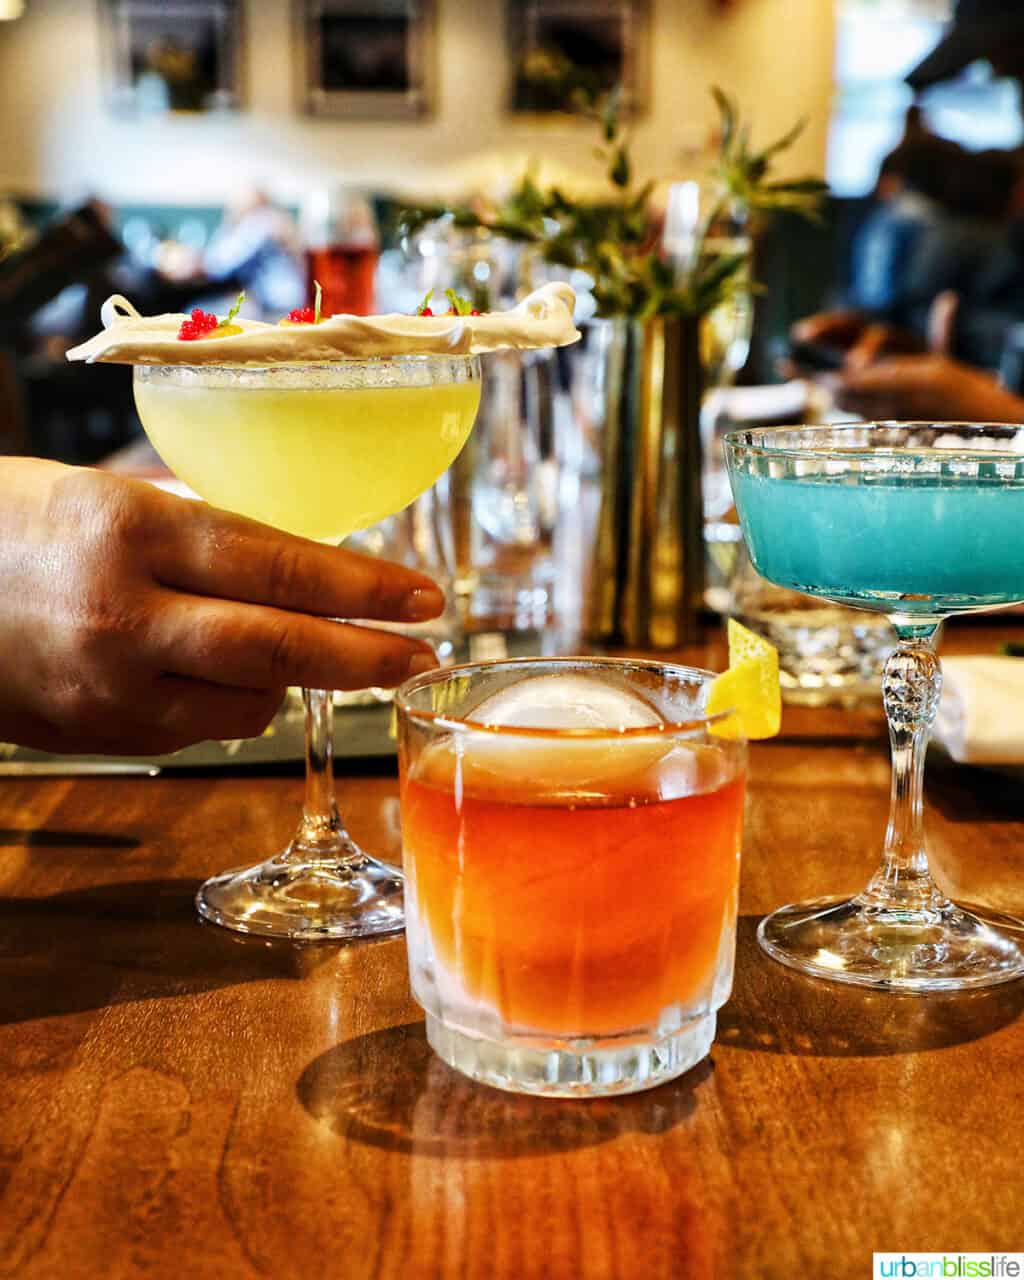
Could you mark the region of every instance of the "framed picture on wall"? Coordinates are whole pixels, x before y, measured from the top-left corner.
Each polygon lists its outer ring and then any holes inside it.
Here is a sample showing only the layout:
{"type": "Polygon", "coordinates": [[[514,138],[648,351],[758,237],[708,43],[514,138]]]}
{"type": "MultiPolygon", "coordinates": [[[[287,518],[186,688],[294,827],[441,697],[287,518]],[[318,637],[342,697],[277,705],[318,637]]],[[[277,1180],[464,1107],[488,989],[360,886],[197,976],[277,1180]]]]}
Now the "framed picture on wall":
{"type": "Polygon", "coordinates": [[[239,0],[101,0],[101,21],[110,100],[115,109],[133,113],[198,112],[230,108],[239,105],[241,17],[239,0]]]}
{"type": "Polygon", "coordinates": [[[429,115],[433,104],[436,41],[434,0],[296,0],[302,105],[312,115],[374,119],[406,119],[429,115]]]}
{"type": "Polygon", "coordinates": [[[510,107],[513,112],[540,115],[578,115],[585,106],[621,84],[623,110],[635,114],[646,108],[649,77],[649,0],[506,0],[510,69],[510,107]]]}

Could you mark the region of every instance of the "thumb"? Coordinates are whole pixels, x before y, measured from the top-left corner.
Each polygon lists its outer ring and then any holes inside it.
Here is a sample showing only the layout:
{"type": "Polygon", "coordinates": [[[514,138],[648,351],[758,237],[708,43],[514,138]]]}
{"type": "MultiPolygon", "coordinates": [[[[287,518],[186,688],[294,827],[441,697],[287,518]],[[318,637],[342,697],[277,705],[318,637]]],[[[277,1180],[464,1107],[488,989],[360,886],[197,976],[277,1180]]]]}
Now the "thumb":
{"type": "Polygon", "coordinates": [[[927,341],[929,350],[941,354],[950,355],[952,350],[957,315],[960,303],[960,296],[955,291],[947,290],[937,295],[930,307],[927,322],[927,341]]]}

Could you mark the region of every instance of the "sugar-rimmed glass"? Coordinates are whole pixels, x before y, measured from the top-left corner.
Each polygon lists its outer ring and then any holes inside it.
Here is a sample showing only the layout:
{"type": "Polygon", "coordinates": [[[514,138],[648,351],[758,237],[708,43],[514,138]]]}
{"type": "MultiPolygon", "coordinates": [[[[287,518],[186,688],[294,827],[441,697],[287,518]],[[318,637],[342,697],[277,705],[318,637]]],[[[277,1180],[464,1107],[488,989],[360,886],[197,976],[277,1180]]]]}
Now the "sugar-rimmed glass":
{"type": "Polygon", "coordinates": [[[428,1040],[445,1062],[476,1079],[508,1090],[552,1096],[588,1096],[645,1089],[683,1073],[707,1055],[732,980],[746,756],[745,742],[716,734],[726,717],[705,714],[712,673],[670,664],[601,658],[566,658],[471,664],[415,677],[397,693],[408,948],[413,995],[425,1010],[428,1040]]]}
{"type": "Polygon", "coordinates": [[[773,958],[811,975],[867,986],[919,992],[980,988],[1024,975],[1024,924],[1009,918],[983,919],[949,901],[930,877],[923,828],[923,771],[928,740],[941,692],[941,669],[932,647],[938,625],[947,617],[1024,601],[1024,427],[994,424],[876,423],[739,431],[726,436],[726,454],[737,510],[753,564],[760,574],[779,585],[843,604],[887,614],[899,639],[883,673],[883,698],[889,727],[893,765],[891,806],[881,865],[863,892],[852,898],[825,898],[781,908],[762,922],[757,936],[773,958]]]}
{"type": "MultiPolygon", "coordinates": [[[[479,404],[480,365],[477,357],[430,355],[255,366],[136,366],[134,387],[137,406],[145,431],[169,468],[207,501],[295,533],[333,543],[404,508],[442,474],[465,443],[479,404]]],[[[306,719],[306,796],[300,828],[284,851],[259,864],[214,876],[199,889],[196,906],[204,918],[239,931],[295,939],[348,938],[394,932],[404,927],[402,872],[364,852],[346,832],[335,802],[332,757],[333,698],[330,690],[303,690],[306,719]]]]}

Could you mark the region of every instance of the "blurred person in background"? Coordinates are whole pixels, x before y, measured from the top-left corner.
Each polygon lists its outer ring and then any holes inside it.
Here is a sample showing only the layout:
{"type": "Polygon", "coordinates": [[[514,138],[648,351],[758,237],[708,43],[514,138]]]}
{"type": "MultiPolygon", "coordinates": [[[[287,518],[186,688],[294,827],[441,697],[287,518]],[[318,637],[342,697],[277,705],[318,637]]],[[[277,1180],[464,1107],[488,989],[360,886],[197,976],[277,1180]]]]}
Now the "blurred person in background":
{"type": "Polygon", "coordinates": [[[223,312],[241,289],[247,291],[247,312],[277,317],[304,302],[305,283],[295,218],[256,189],[228,208],[204,250],[150,232],[147,244],[160,251],[141,256],[127,250],[111,209],[95,199],[54,218],[38,232],[24,226],[13,203],[0,206],[0,450],[79,462],[95,462],[130,440],[138,431],[129,382],[115,371],[87,371],[66,363],[63,352],[98,329],[102,303],[112,292],[128,295],[148,314],[185,311],[196,305],[223,312]]]}
{"type": "Polygon", "coordinates": [[[1005,236],[1005,221],[1018,172],[1012,160],[1001,153],[973,155],[955,143],[930,133],[922,122],[920,108],[909,109],[904,135],[897,147],[882,161],[874,195],[875,206],[853,239],[848,297],[851,309],[847,314],[851,327],[866,317],[910,330],[909,337],[924,330],[929,305],[942,290],[966,288],[977,271],[999,248],[1005,236]]]}
{"type": "MultiPolygon", "coordinates": [[[[793,327],[796,346],[832,350],[841,369],[833,387],[839,407],[868,416],[1021,419],[1022,400],[1002,389],[987,371],[999,368],[1024,319],[1024,154],[1018,151],[969,152],[926,131],[917,108],[910,109],[904,139],[882,165],[878,186],[880,208],[866,222],[854,251],[850,308],[809,317],[793,327]]],[[[945,38],[907,78],[916,91],[953,77],[976,60],[988,60],[996,74],[1024,82],[1024,5],[1014,0],[959,0],[945,38]]]]}
{"type": "Polygon", "coordinates": [[[292,214],[272,201],[266,192],[254,187],[226,207],[222,221],[212,236],[201,257],[202,269],[208,280],[237,282],[262,314],[275,318],[305,303],[305,272],[298,226],[292,214]]]}

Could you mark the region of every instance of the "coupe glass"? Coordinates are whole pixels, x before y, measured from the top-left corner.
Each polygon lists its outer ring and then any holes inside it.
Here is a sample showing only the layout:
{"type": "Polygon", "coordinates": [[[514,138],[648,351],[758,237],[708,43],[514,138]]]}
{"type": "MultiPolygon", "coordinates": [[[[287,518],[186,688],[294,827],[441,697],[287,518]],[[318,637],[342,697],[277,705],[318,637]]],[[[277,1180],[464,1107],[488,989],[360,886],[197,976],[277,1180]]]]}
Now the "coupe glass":
{"type": "Polygon", "coordinates": [[[758,940],[770,956],[805,973],[864,986],[922,992],[984,987],[1024,975],[1022,923],[1005,917],[983,920],[947,900],[930,877],[923,830],[922,785],[926,749],[941,690],[941,669],[932,647],[937,628],[946,617],[1024,601],[1024,426],[884,422],[826,427],[780,428],[736,432],[726,437],[726,454],[736,506],[753,564],[760,574],[783,587],[889,616],[898,641],[885,666],[882,683],[893,761],[891,809],[881,865],[863,892],[850,899],[827,898],[780,908],[761,923],[758,940]]]}
{"type": "MultiPolygon", "coordinates": [[[[211,503],[306,537],[335,542],[404,508],[442,474],[465,443],[478,408],[480,368],[476,357],[414,356],[253,367],[140,366],[135,369],[135,398],[142,422],[157,451],[175,474],[211,503]]],[[[333,695],[329,690],[303,690],[306,720],[306,798],[300,827],[286,850],[259,864],[213,877],[200,888],[196,903],[202,917],[242,932],[297,939],[347,938],[394,932],[403,928],[403,879],[400,870],[368,855],[348,836],[335,803],[332,762],[333,695]]]]}
{"type": "Polygon", "coordinates": [[[715,732],[726,717],[706,715],[710,672],[633,659],[519,659],[449,668],[409,680],[398,692],[402,828],[408,880],[408,952],[413,995],[425,1010],[428,1041],[445,1062],[476,1079],[516,1092],[581,1097],[645,1089],[681,1074],[706,1056],[732,982],[746,753],[745,742],[715,732]]]}

